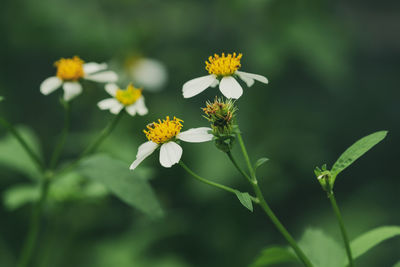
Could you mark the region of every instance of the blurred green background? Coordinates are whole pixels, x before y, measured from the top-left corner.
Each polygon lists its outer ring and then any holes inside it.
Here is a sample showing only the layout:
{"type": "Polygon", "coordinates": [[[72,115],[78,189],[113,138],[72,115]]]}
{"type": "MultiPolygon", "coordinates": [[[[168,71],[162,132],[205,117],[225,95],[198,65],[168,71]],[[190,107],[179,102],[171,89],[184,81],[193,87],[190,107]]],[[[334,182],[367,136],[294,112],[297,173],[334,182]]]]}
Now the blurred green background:
{"type": "MultiPolygon", "coordinates": [[[[398,173],[400,138],[400,93],[398,83],[400,52],[398,1],[318,1],[246,0],[219,1],[47,0],[5,0],[0,5],[0,94],[6,98],[0,105],[1,114],[16,124],[28,126],[39,139],[44,157],[49,158],[63,123],[63,110],[58,101],[61,89],[46,97],[40,94],[39,85],[46,78],[56,73],[52,63],[62,57],[81,56],[85,61],[106,62],[128,82],[130,66],[140,57],[156,59],[165,65],[169,77],[159,91],[143,89],[150,114],[143,117],[125,118],[101,149],[129,163],[134,160],[138,145],[146,140],[142,130],[147,123],[167,115],[183,118],[185,129],[208,125],[200,110],[207,99],[213,99],[218,91],[210,88],[197,97],[184,100],[180,92],[184,81],[207,74],[204,62],[212,53],[243,52],[242,70],[267,76],[270,81],[268,85],[257,83],[246,91],[238,102],[238,119],[252,159],[266,156],[271,160],[258,171],[267,201],[297,240],[307,227],[320,227],[340,243],[340,235],[329,202],[313,174],[314,167],[327,163],[329,168],[341,153],[356,140],[377,130],[389,130],[388,138],[342,173],[336,184],[336,194],[351,239],[375,226],[399,224],[400,182],[398,173]]],[[[158,164],[158,155],[153,155],[142,163],[152,171],[151,183],[166,215],[160,219],[150,218],[110,195],[98,194],[84,195],[67,185],[68,192],[63,192],[63,185],[49,200],[34,262],[38,266],[105,266],[171,267],[202,266],[249,266],[262,248],[275,244],[287,244],[258,207],[251,214],[231,195],[199,183],[186,174],[178,165],[166,170],[158,164]]],[[[107,96],[102,85],[88,82],[84,86],[84,93],[73,101],[72,127],[63,159],[72,159],[106,124],[113,116],[97,108],[96,103],[107,96]]],[[[235,171],[225,156],[209,144],[184,144],[184,160],[195,171],[214,180],[244,190],[250,190],[245,182],[235,171]]],[[[11,210],[3,201],[0,205],[0,266],[13,266],[21,248],[27,229],[31,203],[11,210]]],[[[400,239],[393,239],[386,242],[358,260],[358,266],[391,266],[400,259],[400,239]]],[[[33,183],[26,175],[4,164],[0,168],[0,195],[16,185],[33,183]]],[[[1,128],[0,136],[4,139],[5,131],[1,128]]]]}

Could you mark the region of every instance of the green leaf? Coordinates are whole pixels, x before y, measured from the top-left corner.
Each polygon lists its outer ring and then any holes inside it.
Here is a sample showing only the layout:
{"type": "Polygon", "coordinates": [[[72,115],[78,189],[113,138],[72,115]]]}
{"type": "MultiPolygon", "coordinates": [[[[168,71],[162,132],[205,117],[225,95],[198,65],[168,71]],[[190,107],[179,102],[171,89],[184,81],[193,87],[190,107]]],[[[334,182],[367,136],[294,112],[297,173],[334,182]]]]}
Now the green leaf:
{"type": "Polygon", "coordinates": [[[129,169],[129,164],[119,160],[110,157],[106,155],[95,155],[82,161],[78,167],[78,171],[83,175],[88,177],[93,180],[102,184],[112,192],[116,196],[126,203],[134,207],[151,216],[158,217],[163,215],[163,212],[157,199],[156,198],[152,189],[145,178],[144,178],[139,169],[132,172],[129,169]]]}
{"type": "Polygon", "coordinates": [[[334,164],[331,171],[334,180],[337,175],[350,165],[356,160],[377,144],[387,136],[387,131],[379,131],[362,138],[356,142],[345,151],[338,159],[334,164]]]}
{"type": "Polygon", "coordinates": [[[345,253],[341,246],[334,240],[330,237],[325,234],[322,230],[312,228],[308,228],[305,232],[299,242],[299,245],[315,267],[334,267],[343,266],[343,258],[345,255],[345,253]]]}
{"type": "MultiPolygon", "coordinates": [[[[40,177],[40,172],[38,171],[36,166],[23,148],[15,138],[11,134],[7,134],[5,137],[0,140],[0,165],[7,167],[20,172],[24,174],[29,177],[37,179],[40,177]]],[[[39,142],[33,131],[26,127],[21,126],[16,129],[35,153],[41,155],[39,146],[39,142]]]]}
{"type": "Polygon", "coordinates": [[[358,237],[350,243],[351,248],[353,257],[355,259],[362,255],[369,250],[382,242],[386,240],[394,237],[400,234],[400,226],[382,226],[369,231],[365,233],[358,237]]]}
{"type": "Polygon", "coordinates": [[[19,208],[26,204],[36,201],[39,197],[40,193],[40,190],[38,186],[27,184],[24,184],[20,185],[15,185],[9,188],[3,192],[3,202],[5,207],[9,210],[14,210],[19,208]]]}
{"type": "Polygon", "coordinates": [[[235,192],[237,197],[242,205],[248,209],[252,212],[253,212],[253,206],[252,201],[250,195],[246,192],[241,192],[236,190],[235,192]]]}
{"type": "Polygon", "coordinates": [[[4,100],[4,97],[2,96],[0,96],[0,102],[4,100]]]}
{"type": "Polygon", "coordinates": [[[297,257],[292,251],[287,248],[283,247],[275,246],[274,247],[270,247],[263,250],[262,250],[260,254],[256,259],[250,266],[251,267],[264,267],[271,266],[275,264],[293,262],[298,262],[298,258],[297,257]]]}
{"type": "Polygon", "coordinates": [[[259,167],[264,164],[268,161],[269,161],[269,159],[265,157],[258,159],[254,166],[254,170],[255,170],[259,167]]]}
{"type": "Polygon", "coordinates": [[[400,267],[400,261],[399,261],[392,267],[400,267]]]}

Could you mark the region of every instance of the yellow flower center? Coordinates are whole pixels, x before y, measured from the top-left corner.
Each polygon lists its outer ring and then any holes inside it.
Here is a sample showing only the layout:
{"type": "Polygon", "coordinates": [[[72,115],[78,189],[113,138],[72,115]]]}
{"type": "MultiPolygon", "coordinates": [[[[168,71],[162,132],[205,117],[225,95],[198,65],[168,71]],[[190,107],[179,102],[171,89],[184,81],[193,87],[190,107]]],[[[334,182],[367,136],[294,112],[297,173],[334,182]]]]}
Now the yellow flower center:
{"type": "Polygon", "coordinates": [[[229,76],[231,75],[237,70],[241,67],[240,61],[242,57],[242,54],[240,53],[237,55],[236,53],[225,55],[223,52],[221,57],[220,55],[214,54],[214,57],[210,56],[206,62],[206,70],[210,73],[208,74],[213,74],[219,76],[229,76]]]}
{"type": "Polygon", "coordinates": [[[84,61],[77,56],[72,57],[74,58],[62,58],[54,63],[57,68],[57,72],[56,76],[62,80],[72,81],[76,81],[84,76],[84,72],[83,67],[84,61]]]}
{"type": "Polygon", "coordinates": [[[118,101],[124,105],[129,106],[127,105],[131,105],[134,103],[140,98],[142,94],[142,90],[134,87],[132,84],[129,84],[125,90],[119,89],[117,91],[115,96],[118,101]]]}
{"type": "Polygon", "coordinates": [[[150,124],[146,125],[148,130],[144,130],[144,132],[149,141],[152,141],[158,144],[162,144],[170,140],[180,133],[181,129],[183,125],[182,124],[183,120],[180,119],[175,117],[173,118],[175,119],[171,120],[170,119],[168,115],[165,120],[161,121],[159,118],[158,123],[154,122],[150,124]]]}

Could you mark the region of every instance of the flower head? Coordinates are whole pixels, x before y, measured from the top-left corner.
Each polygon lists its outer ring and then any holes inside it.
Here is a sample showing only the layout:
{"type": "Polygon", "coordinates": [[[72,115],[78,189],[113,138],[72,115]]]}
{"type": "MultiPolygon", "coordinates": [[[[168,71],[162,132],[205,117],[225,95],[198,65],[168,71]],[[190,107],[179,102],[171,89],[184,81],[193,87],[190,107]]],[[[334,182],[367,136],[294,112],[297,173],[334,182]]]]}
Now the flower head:
{"type": "Polygon", "coordinates": [[[215,145],[219,149],[225,152],[227,152],[231,150],[235,141],[235,135],[237,127],[235,123],[235,114],[237,109],[234,103],[231,99],[226,100],[220,99],[216,97],[214,102],[206,101],[206,107],[202,109],[205,113],[204,117],[211,123],[212,132],[214,136],[215,145]]]}
{"type": "Polygon", "coordinates": [[[180,133],[181,129],[183,126],[183,120],[175,117],[171,121],[168,115],[166,119],[161,121],[160,119],[156,122],[151,123],[146,126],[147,130],[143,130],[144,134],[145,133],[148,140],[158,144],[162,144],[174,138],[180,133]]]}
{"type": "Polygon", "coordinates": [[[110,112],[114,114],[118,114],[124,107],[128,114],[132,116],[136,115],[137,112],[140,115],[147,115],[148,111],[145,105],[144,97],[142,95],[142,89],[135,88],[131,83],[124,89],[120,89],[116,84],[110,83],[112,84],[106,84],[105,89],[112,97],[103,100],[98,103],[98,107],[103,110],[110,110],[110,112]]]}
{"type": "Polygon", "coordinates": [[[79,81],[83,79],[99,82],[115,82],[118,78],[117,74],[112,71],[105,71],[108,65],[104,63],[100,64],[93,62],[85,63],[82,59],[77,56],[70,58],[62,58],[55,62],[54,64],[57,69],[56,75],[48,78],[43,81],[40,86],[40,90],[42,94],[47,95],[58,89],[62,85],[64,92],[63,100],[67,101],[71,100],[82,92],[82,87],[79,81]]]}
{"type": "Polygon", "coordinates": [[[146,158],[153,153],[156,149],[160,147],[160,158],[159,156],[160,164],[164,167],[170,167],[179,162],[183,152],[182,147],[177,142],[178,140],[195,143],[204,142],[212,140],[213,135],[208,132],[212,129],[207,127],[193,128],[183,132],[181,132],[183,125],[183,120],[175,117],[171,120],[167,115],[166,119],[151,123],[146,126],[147,130],[144,130],[145,135],[149,141],[146,142],[139,146],[135,161],[131,164],[130,169],[133,170],[146,158]]]}
{"type": "Polygon", "coordinates": [[[214,56],[210,56],[206,62],[206,69],[209,73],[209,75],[193,79],[185,83],[182,90],[184,98],[190,98],[200,93],[209,87],[215,87],[218,85],[221,92],[225,97],[230,98],[237,99],[243,94],[243,89],[236,79],[238,77],[245,82],[248,87],[250,87],[254,84],[254,80],[257,80],[263,83],[267,84],[268,82],[267,78],[263,76],[255,74],[244,72],[238,70],[241,66],[242,53],[237,54],[235,53],[226,55],[223,52],[222,55],[214,54],[214,56]]]}

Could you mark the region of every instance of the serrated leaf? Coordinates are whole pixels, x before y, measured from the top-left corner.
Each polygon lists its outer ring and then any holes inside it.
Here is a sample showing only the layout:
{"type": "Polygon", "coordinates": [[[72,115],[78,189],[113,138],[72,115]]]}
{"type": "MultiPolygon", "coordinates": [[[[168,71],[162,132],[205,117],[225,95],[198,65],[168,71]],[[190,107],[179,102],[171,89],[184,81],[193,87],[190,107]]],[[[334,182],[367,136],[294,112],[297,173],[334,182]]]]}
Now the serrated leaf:
{"type": "MultiPolygon", "coordinates": [[[[37,179],[40,177],[40,173],[37,169],[36,165],[32,161],[18,141],[9,133],[5,137],[0,140],[0,165],[7,167],[20,172],[31,178],[37,179]]],[[[33,131],[26,127],[20,126],[21,127],[16,127],[16,129],[30,147],[37,155],[41,155],[39,146],[39,142],[33,131]]]]}
{"type": "Polygon", "coordinates": [[[29,203],[34,202],[38,199],[40,194],[40,190],[39,186],[27,184],[23,184],[21,185],[15,185],[6,189],[3,193],[3,203],[5,207],[9,210],[15,210],[29,203]]]}
{"type": "Polygon", "coordinates": [[[258,159],[254,166],[254,170],[255,170],[259,167],[264,164],[268,161],[269,161],[269,159],[265,157],[258,159]]]}
{"type": "Polygon", "coordinates": [[[129,170],[129,164],[120,160],[114,159],[104,154],[102,155],[95,155],[82,161],[77,168],[78,172],[87,177],[104,185],[112,193],[126,203],[134,207],[151,216],[156,217],[162,216],[163,212],[157,199],[152,189],[146,179],[140,175],[140,171],[133,172],[129,170]]]}
{"type": "Polygon", "coordinates": [[[281,263],[298,262],[298,258],[297,257],[292,251],[285,247],[273,246],[275,247],[270,247],[263,250],[262,250],[260,254],[256,259],[249,267],[265,267],[270,266],[281,263]]]}
{"type": "Polygon", "coordinates": [[[310,260],[314,267],[336,267],[344,265],[342,260],[345,255],[345,251],[337,242],[327,235],[321,230],[312,228],[308,228],[305,232],[299,242],[299,245],[303,251],[310,260]]]}
{"type": "Polygon", "coordinates": [[[336,176],[360,157],[377,144],[387,136],[387,131],[379,131],[362,138],[356,142],[345,151],[338,159],[334,164],[331,171],[333,177],[336,178],[336,176]]]}
{"type": "Polygon", "coordinates": [[[394,237],[400,235],[400,226],[382,226],[369,231],[365,233],[353,240],[350,244],[352,252],[353,258],[355,259],[362,255],[369,250],[382,242],[386,240],[394,237]]]}
{"type": "Polygon", "coordinates": [[[253,212],[253,206],[252,201],[250,195],[246,192],[241,192],[236,190],[235,192],[237,197],[242,205],[248,209],[252,212],[253,212]]]}

